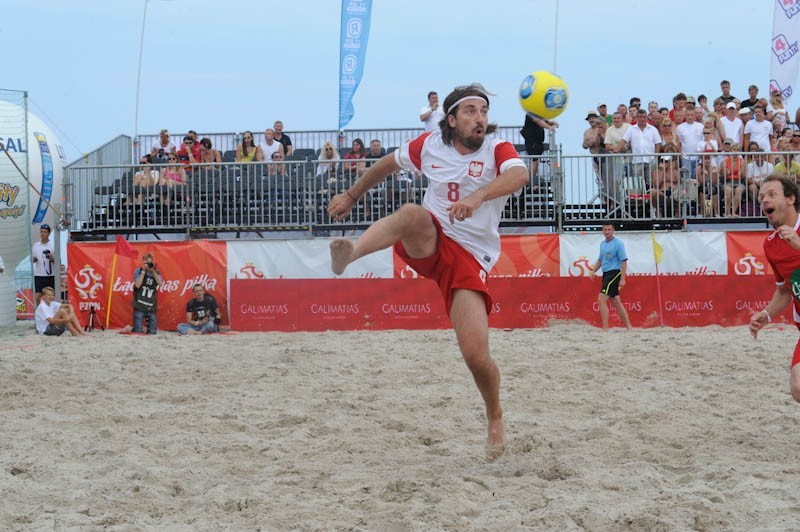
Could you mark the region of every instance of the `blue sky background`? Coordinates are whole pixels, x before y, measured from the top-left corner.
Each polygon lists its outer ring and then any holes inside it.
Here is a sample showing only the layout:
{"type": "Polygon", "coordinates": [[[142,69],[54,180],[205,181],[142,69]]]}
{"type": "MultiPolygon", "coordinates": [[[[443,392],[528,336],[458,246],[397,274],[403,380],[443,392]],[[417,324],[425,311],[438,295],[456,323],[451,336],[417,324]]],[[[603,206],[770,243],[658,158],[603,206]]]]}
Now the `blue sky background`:
{"type": "MultiPolygon", "coordinates": [[[[262,129],[281,118],[287,130],[337,129],[340,0],[273,2],[250,0],[148,0],[144,40],[138,132],[157,133],[163,126],[178,134],[192,128],[202,133],[262,129]]],[[[719,80],[730,79],[734,96],[745,97],[748,84],[756,83],[765,95],[768,87],[773,3],[732,0],[724,3],[675,0],[668,2],[561,0],[559,8],[556,73],[567,81],[571,96],[556,139],[568,154],[580,154],[586,112],[602,100],[614,107],[634,96],[668,105],[676,92],[719,96],[719,80]]],[[[418,115],[430,89],[445,95],[456,85],[479,81],[495,93],[489,118],[500,125],[522,125],[523,113],[517,101],[518,85],[527,74],[539,69],[553,70],[556,0],[500,0],[494,3],[473,0],[397,1],[374,0],[364,77],[354,99],[355,115],[349,128],[419,127],[418,115]]],[[[133,135],[137,66],[144,0],[5,1],[0,9],[0,37],[4,43],[2,88],[28,90],[32,110],[55,129],[71,161],[120,134],[133,135]]],[[[800,101],[788,101],[792,115],[800,101]]]]}

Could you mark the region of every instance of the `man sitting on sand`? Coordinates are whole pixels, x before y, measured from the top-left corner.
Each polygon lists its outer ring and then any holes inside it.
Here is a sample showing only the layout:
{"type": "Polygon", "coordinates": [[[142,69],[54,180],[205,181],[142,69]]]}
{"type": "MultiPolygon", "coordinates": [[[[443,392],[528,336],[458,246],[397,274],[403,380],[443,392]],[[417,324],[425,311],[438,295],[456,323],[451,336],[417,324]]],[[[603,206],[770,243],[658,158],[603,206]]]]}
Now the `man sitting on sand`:
{"type": "Polygon", "coordinates": [[[42,295],[40,303],[35,312],[35,321],[37,333],[50,336],[60,336],[68,329],[73,336],[82,336],[85,334],[82,329],[77,317],[69,304],[62,304],[55,301],[55,293],[53,287],[44,287],[42,290],[42,295]]]}
{"type": "Polygon", "coordinates": [[[193,290],[194,296],[187,304],[186,309],[186,315],[187,323],[179,324],[177,328],[179,334],[183,335],[188,334],[203,334],[219,332],[218,325],[221,319],[220,312],[215,298],[211,295],[206,293],[202,284],[194,284],[193,290]]]}

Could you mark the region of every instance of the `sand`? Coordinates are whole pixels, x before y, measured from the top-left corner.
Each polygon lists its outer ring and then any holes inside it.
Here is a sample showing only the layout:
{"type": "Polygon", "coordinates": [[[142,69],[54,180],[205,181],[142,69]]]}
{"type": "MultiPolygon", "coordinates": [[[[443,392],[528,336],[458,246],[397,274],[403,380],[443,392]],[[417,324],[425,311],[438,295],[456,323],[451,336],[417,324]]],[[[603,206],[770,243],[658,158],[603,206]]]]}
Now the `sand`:
{"type": "Polygon", "coordinates": [[[382,530],[391,531],[478,530],[796,530],[800,525],[800,407],[788,394],[788,363],[798,335],[793,327],[766,329],[756,343],[744,328],[654,329],[607,333],[585,324],[558,323],[547,329],[492,331],[492,348],[503,375],[502,393],[509,443],[508,452],[492,464],[484,458],[485,422],[481,402],[449,330],[413,332],[246,333],[188,338],[165,332],[154,337],[133,337],[114,332],[94,333],[85,339],[37,337],[28,326],[0,332],[0,530],[382,530]]]}

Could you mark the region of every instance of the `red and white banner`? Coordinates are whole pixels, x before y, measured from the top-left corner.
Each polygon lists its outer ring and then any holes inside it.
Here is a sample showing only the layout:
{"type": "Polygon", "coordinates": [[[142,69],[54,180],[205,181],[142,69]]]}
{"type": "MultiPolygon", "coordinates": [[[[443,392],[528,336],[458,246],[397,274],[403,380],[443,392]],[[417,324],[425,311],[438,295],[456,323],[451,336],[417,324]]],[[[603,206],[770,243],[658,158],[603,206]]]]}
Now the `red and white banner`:
{"type": "Polygon", "coordinates": [[[224,241],[199,241],[131,243],[138,253],[137,260],[118,255],[114,279],[110,279],[115,247],[115,242],[69,244],[68,248],[69,300],[75,305],[81,323],[85,325],[91,308],[95,309],[99,323],[105,323],[107,308],[109,286],[113,287],[109,327],[117,328],[132,324],[133,271],[141,265],[141,258],[144,253],[151,253],[164,281],[159,289],[157,317],[159,330],[175,330],[178,324],[186,320],[186,304],[193,296],[192,288],[197,283],[202,284],[208,293],[215,297],[222,312],[223,324],[227,323],[226,245],[224,241]]]}

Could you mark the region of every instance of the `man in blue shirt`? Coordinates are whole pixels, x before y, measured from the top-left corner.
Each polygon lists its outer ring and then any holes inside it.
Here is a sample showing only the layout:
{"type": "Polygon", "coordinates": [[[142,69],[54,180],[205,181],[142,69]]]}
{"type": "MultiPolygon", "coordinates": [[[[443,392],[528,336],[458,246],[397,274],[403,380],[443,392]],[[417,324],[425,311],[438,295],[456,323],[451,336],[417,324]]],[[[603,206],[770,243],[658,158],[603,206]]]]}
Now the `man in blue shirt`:
{"type": "Polygon", "coordinates": [[[609,310],[608,304],[610,300],[628,331],[632,329],[628,315],[620,298],[618,291],[626,285],[627,260],[628,259],[623,242],[614,236],[615,226],[609,222],[602,225],[602,230],[605,240],[601,242],[599,258],[593,267],[593,274],[597,275],[602,268],[603,281],[598,300],[601,316],[603,330],[608,331],[609,310]]]}

